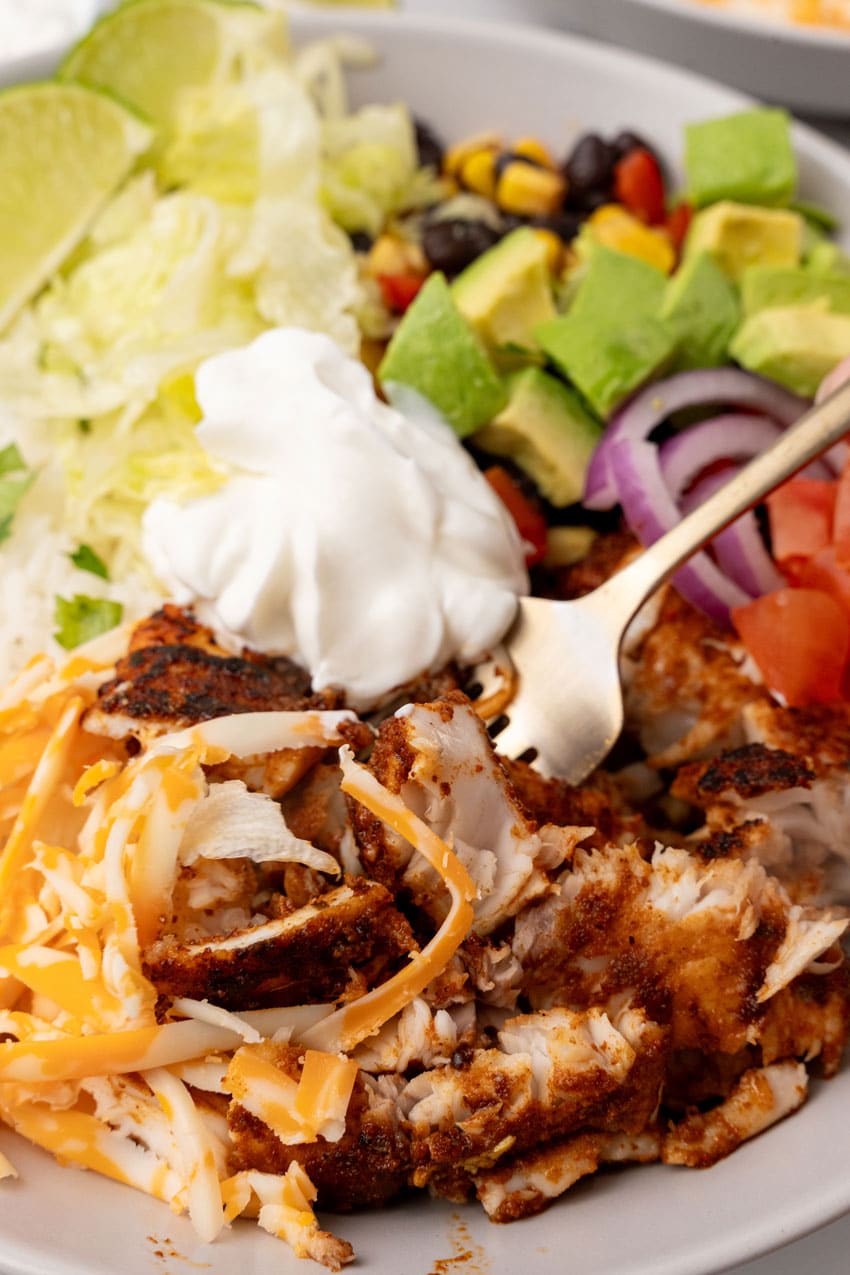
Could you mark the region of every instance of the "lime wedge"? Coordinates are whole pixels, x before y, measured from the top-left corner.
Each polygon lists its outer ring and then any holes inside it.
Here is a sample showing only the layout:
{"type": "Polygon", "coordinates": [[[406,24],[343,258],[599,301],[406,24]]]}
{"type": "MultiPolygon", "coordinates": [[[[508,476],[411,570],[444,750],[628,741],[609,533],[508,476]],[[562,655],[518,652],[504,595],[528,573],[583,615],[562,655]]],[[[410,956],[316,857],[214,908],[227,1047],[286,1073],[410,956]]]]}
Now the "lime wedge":
{"type": "Polygon", "coordinates": [[[246,58],[281,53],[285,48],[285,28],[281,16],[242,0],[131,0],[103,17],[67,56],[58,73],[61,80],[74,80],[112,92],[141,111],[166,134],[170,132],[181,92],[188,88],[204,87],[236,78],[246,58]]]}
{"type": "Polygon", "coordinates": [[[138,156],[150,146],[152,131],[139,117],[106,95],[78,85],[47,82],[19,86],[0,92],[0,155],[3,159],[0,186],[0,331],[4,328],[19,308],[40,288],[82,238],[95,214],[128,174],[138,156]]]}

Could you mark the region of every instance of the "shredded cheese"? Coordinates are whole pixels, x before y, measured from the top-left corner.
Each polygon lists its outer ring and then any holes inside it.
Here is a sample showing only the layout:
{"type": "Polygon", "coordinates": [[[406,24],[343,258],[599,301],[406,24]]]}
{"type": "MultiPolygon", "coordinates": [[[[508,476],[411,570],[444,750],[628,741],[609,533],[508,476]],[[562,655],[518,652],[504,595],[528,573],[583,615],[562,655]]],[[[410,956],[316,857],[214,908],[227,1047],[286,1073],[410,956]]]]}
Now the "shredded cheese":
{"type": "Polygon", "coordinates": [[[68,753],[75,739],[84,702],[80,696],[72,696],[66,705],[39,759],[16,820],[0,859],[0,938],[14,941],[19,935],[18,917],[22,898],[32,887],[31,874],[25,871],[38,824],[60,781],[68,753]]]}
{"type": "Polygon", "coordinates": [[[25,986],[45,999],[53,1002],[72,1017],[95,1023],[102,1030],[121,1020],[123,1013],[123,1002],[107,989],[100,978],[87,979],[77,956],[47,947],[34,945],[14,945],[0,948],[0,969],[14,976],[25,986]]]}
{"type": "Polygon", "coordinates": [[[146,1073],[144,1077],[169,1120],[177,1143],[190,1218],[202,1242],[208,1243],[215,1239],[224,1224],[223,1204],[215,1153],[211,1138],[185,1085],[165,1069],[159,1068],[146,1073]]]}
{"type": "Polygon", "coordinates": [[[236,1048],[241,1042],[240,1035],[227,1029],[191,1020],[102,1035],[69,1036],[45,1040],[28,1039],[0,1044],[0,1082],[13,1081],[28,1083],[82,1078],[100,1075],[118,1075],[160,1067],[193,1059],[215,1050],[236,1048]]]}
{"type": "Polygon", "coordinates": [[[336,1271],[354,1255],[351,1246],[320,1231],[312,1206],[316,1196],[316,1190],[302,1166],[294,1161],[284,1175],[275,1175],[252,1170],[240,1172],[222,1183],[222,1192],[225,1203],[225,1220],[227,1224],[240,1215],[256,1212],[259,1225],[272,1234],[287,1241],[299,1258],[316,1258],[336,1271]]]}
{"type": "Polygon", "coordinates": [[[39,1102],[16,1103],[11,1109],[0,1108],[5,1119],[18,1132],[62,1161],[90,1169],[104,1176],[135,1187],[156,1198],[169,1203],[182,1188],[181,1178],[168,1165],[147,1148],[115,1131],[96,1117],[80,1110],[53,1110],[39,1102]]]}
{"type": "Polygon", "coordinates": [[[353,1060],[313,1050],[306,1051],[300,1080],[296,1081],[255,1049],[246,1045],[235,1053],[228,1069],[224,1085],[237,1102],[271,1129],[284,1145],[314,1142],[319,1137],[331,1142],[340,1140],[344,1132],[346,1113],[359,1068],[353,1060]]]}
{"type": "Polygon", "coordinates": [[[344,746],[339,752],[343,775],[342,788],[417,849],[445,882],[451,897],[451,907],[440,929],[421,952],[413,955],[408,966],[362,997],[339,1010],[303,1034],[302,1040],[310,1046],[329,1052],[348,1051],[377,1031],[416,997],[447,965],[469,932],[474,918],[470,902],[476,895],[475,886],[465,869],[451,849],[394,794],[381,785],[372,774],[356,762],[350,749],[344,746]]]}

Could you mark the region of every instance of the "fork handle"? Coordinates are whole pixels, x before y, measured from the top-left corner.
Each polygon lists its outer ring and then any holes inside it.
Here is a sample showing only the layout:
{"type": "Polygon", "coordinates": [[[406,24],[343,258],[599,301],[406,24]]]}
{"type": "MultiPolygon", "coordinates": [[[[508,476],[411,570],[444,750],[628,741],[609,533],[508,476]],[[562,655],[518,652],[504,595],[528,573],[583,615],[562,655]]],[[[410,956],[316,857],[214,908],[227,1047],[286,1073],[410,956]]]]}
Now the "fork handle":
{"type": "Polygon", "coordinates": [[[613,608],[612,623],[624,627],[652,592],[699,549],[743,513],[757,504],[774,489],[850,432],[850,381],[846,381],[826,399],[809,410],[765,451],[752,460],[731,479],[596,591],[602,606],[613,608]]]}

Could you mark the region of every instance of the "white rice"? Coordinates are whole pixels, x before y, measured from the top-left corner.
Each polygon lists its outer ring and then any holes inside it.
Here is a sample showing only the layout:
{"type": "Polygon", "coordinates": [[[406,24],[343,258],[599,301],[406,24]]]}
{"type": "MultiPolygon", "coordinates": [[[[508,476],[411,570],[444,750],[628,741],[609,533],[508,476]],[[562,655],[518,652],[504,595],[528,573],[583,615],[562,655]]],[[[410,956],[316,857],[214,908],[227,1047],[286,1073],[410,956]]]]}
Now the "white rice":
{"type": "Polygon", "coordinates": [[[119,581],[106,581],[75,566],[68,557],[80,546],[61,526],[64,497],[60,476],[49,462],[41,468],[34,484],[21,502],[14,519],[11,536],[0,545],[0,683],[5,682],[35,654],[42,651],[61,659],[69,654],[54,641],[55,622],[54,615],[57,595],[69,599],[78,594],[120,602],[124,608],[123,619],[134,620],[156,608],[163,600],[148,581],[133,577],[119,581]]]}

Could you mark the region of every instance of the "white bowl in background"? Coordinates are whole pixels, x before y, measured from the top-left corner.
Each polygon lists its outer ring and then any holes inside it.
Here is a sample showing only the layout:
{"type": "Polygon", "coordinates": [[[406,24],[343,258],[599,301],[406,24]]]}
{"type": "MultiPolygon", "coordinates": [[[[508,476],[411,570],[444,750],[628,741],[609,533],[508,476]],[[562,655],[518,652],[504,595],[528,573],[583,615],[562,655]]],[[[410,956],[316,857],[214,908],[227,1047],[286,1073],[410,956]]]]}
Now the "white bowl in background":
{"type": "MultiPolygon", "coordinates": [[[[709,75],[765,100],[808,112],[850,119],[850,32],[818,27],[803,26],[779,19],[741,14],[689,0],[542,0],[541,20],[621,45],[709,75]]],[[[541,0],[530,0],[532,7],[541,0]]]]}
{"type": "MultiPolygon", "coordinates": [[[[581,1271],[581,1275],[705,1275],[757,1256],[825,1224],[850,1208],[850,1139],[846,1134],[850,1070],[828,1084],[816,1085],[806,1108],[706,1172],[655,1165],[604,1173],[579,1183],[542,1216],[509,1226],[492,1226],[476,1204],[463,1208],[419,1197],[374,1213],[331,1219],[330,1225],[354,1243],[362,1275],[415,1275],[456,1266],[485,1275],[550,1275],[553,1270],[581,1271]]],[[[295,34],[306,38],[338,29],[365,35],[384,57],[378,67],[353,75],[353,93],[358,101],[403,99],[450,139],[490,127],[508,136],[537,132],[562,153],[585,127],[609,133],[628,125],[653,141],[676,167],[684,122],[739,109],[747,99],[707,81],[639,57],[578,39],[508,26],[450,22],[420,16],[335,11],[297,18],[295,34]]],[[[237,1225],[213,1246],[200,1247],[187,1220],[172,1216],[162,1204],[91,1174],[61,1168],[48,1156],[0,1129],[0,1145],[21,1171],[20,1180],[1,1184],[0,1270],[10,1275],[161,1275],[198,1268],[211,1275],[308,1274],[309,1270],[282,1245],[248,1224],[237,1225]]],[[[850,157],[808,129],[796,129],[804,194],[837,210],[850,209],[850,157]]]]}

